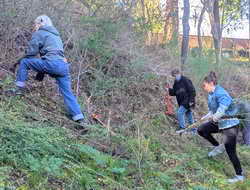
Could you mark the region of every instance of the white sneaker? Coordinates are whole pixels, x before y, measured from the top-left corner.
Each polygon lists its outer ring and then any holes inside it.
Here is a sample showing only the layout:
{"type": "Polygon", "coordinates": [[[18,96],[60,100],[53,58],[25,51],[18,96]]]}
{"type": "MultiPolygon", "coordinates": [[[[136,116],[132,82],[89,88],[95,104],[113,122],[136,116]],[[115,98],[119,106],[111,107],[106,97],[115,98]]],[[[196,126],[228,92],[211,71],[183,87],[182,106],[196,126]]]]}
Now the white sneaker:
{"type": "Polygon", "coordinates": [[[228,179],[228,183],[233,183],[240,182],[244,181],[245,177],[240,175],[236,175],[234,178],[230,179],[228,179]]]}
{"type": "Polygon", "coordinates": [[[208,157],[213,157],[224,152],[225,150],[224,144],[220,144],[220,145],[215,147],[212,151],[208,153],[208,157]]]}
{"type": "Polygon", "coordinates": [[[185,128],[181,129],[183,128],[181,128],[175,131],[176,133],[181,135],[182,134],[186,134],[187,132],[185,128]]]}

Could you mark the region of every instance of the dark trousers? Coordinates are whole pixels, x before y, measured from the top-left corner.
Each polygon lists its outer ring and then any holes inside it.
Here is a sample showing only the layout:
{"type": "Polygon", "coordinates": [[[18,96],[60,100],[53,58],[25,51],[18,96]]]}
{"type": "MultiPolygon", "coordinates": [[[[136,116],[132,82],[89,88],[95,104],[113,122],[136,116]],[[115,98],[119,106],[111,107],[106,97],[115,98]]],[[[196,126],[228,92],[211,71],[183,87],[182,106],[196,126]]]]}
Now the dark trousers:
{"type": "Polygon", "coordinates": [[[225,129],[221,131],[219,131],[218,124],[211,121],[206,123],[205,123],[198,127],[198,134],[210,142],[212,145],[217,146],[219,145],[218,141],[212,136],[212,133],[215,133],[222,132],[223,136],[223,139],[226,151],[230,160],[232,163],[236,173],[236,175],[242,175],[242,170],[240,162],[237,156],[236,149],[236,141],[238,130],[238,128],[237,127],[233,127],[228,129],[225,129]]]}

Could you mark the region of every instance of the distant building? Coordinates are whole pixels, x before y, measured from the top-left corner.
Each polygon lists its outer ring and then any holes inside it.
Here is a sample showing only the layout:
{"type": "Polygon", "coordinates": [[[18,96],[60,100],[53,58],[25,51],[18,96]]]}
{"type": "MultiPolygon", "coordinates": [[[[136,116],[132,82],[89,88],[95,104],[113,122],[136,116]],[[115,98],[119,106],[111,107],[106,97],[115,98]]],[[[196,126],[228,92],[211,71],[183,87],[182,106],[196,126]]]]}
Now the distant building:
{"type": "MultiPolygon", "coordinates": [[[[229,56],[237,56],[248,57],[250,49],[249,44],[250,44],[250,40],[249,39],[229,38],[222,38],[222,51],[229,56]]],[[[150,33],[147,40],[147,45],[157,45],[164,44],[164,34],[162,33],[150,33]]],[[[203,48],[209,48],[207,49],[213,48],[213,38],[210,36],[201,36],[203,48]]],[[[198,36],[196,35],[190,35],[189,38],[189,47],[190,49],[197,48],[199,47],[198,42],[198,36]]],[[[179,39],[181,40],[182,36],[183,35],[179,35],[179,39]]]]}

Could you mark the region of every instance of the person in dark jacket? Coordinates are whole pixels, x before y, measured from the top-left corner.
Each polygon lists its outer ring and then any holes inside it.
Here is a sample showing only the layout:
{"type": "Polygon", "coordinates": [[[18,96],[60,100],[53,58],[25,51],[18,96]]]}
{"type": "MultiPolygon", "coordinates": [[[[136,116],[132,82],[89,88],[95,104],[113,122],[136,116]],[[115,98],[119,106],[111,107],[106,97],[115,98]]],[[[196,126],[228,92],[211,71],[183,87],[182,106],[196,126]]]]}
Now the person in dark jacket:
{"type": "Polygon", "coordinates": [[[19,67],[17,73],[16,80],[16,84],[17,88],[14,90],[15,95],[22,95],[25,91],[25,82],[28,77],[28,70],[33,70],[37,73],[36,80],[42,80],[45,74],[47,74],[55,78],[67,108],[74,121],[80,122],[85,124],[84,116],[78,103],[76,98],[72,92],[71,87],[71,82],[69,69],[69,65],[66,60],[64,54],[63,43],[59,33],[52,23],[51,19],[45,15],[41,15],[35,19],[34,24],[34,28],[33,33],[24,57],[19,61],[19,67]],[[40,58],[36,57],[40,54],[40,58]]]}
{"type": "Polygon", "coordinates": [[[172,88],[169,88],[169,95],[172,96],[176,96],[177,102],[179,107],[177,112],[177,116],[179,124],[179,129],[183,129],[186,127],[185,124],[185,118],[187,117],[189,124],[193,124],[194,122],[193,114],[191,109],[195,109],[195,100],[196,92],[191,80],[181,74],[180,70],[176,69],[173,69],[171,73],[172,77],[176,78],[174,84],[172,88]]]}
{"type": "Polygon", "coordinates": [[[203,88],[208,94],[208,103],[209,113],[201,118],[206,122],[200,125],[197,130],[199,135],[201,136],[211,143],[214,147],[212,151],[208,153],[208,157],[213,157],[217,155],[226,151],[230,160],[233,165],[236,174],[234,178],[228,180],[229,183],[235,183],[240,181],[244,181],[244,178],[240,162],[237,155],[236,148],[237,136],[238,132],[238,128],[240,121],[235,115],[237,114],[238,110],[234,105],[232,97],[229,94],[224,88],[217,84],[217,78],[215,72],[210,72],[210,74],[204,78],[203,84],[203,88]],[[221,144],[213,137],[212,133],[219,133],[220,131],[223,135],[223,143],[221,144]]]}

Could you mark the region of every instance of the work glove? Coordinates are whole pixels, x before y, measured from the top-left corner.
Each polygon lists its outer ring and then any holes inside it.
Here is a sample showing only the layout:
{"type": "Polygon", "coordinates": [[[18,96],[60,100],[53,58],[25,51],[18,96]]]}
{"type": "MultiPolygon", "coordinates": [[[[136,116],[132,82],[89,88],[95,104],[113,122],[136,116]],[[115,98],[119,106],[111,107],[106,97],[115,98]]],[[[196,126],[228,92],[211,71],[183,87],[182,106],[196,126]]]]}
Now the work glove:
{"type": "Polygon", "coordinates": [[[20,58],[19,58],[16,62],[9,70],[14,73],[15,73],[17,65],[19,65],[21,61],[23,58],[27,58],[29,56],[24,56],[20,58]]]}
{"type": "Polygon", "coordinates": [[[218,122],[220,119],[224,114],[223,112],[219,112],[217,111],[216,113],[212,115],[212,119],[214,122],[218,122]]]}
{"type": "Polygon", "coordinates": [[[213,114],[210,110],[206,115],[201,118],[201,120],[207,120],[212,119],[213,114]]]}
{"type": "Polygon", "coordinates": [[[189,102],[189,107],[190,109],[194,109],[195,107],[195,102],[193,101],[191,102],[189,102]]]}
{"type": "Polygon", "coordinates": [[[167,82],[166,85],[165,83],[163,87],[166,92],[169,93],[169,90],[170,86],[167,82]]]}
{"type": "Polygon", "coordinates": [[[39,82],[43,81],[45,74],[41,72],[38,72],[36,75],[35,80],[39,81],[39,82]]]}
{"type": "Polygon", "coordinates": [[[11,66],[9,70],[13,73],[15,73],[16,69],[16,67],[18,64],[19,63],[15,63],[15,64],[11,66]]]}
{"type": "Polygon", "coordinates": [[[219,117],[214,114],[212,117],[213,122],[218,122],[220,118],[221,117],[219,117]]]}
{"type": "Polygon", "coordinates": [[[9,69],[11,72],[15,73],[17,65],[19,65],[21,60],[24,58],[22,57],[23,58],[19,58],[15,64],[9,69]]]}
{"type": "Polygon", "coordinates": [[[213,114],[212,119],[214,122],[218,122],[220,118],[224,116],[225,115],[226,107],[225,106],[221,106],[217,109],[216,113],[213,114]]]}

